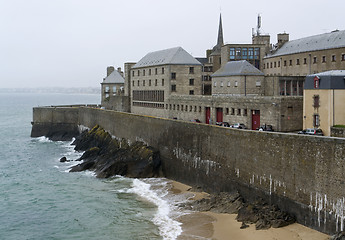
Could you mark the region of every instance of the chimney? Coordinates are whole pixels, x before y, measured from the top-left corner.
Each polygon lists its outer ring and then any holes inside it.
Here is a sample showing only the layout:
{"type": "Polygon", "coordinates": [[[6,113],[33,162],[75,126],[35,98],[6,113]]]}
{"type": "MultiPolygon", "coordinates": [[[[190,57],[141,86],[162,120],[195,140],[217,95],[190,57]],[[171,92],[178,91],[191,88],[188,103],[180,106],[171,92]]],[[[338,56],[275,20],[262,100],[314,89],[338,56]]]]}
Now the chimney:
{"type": "Polygon", "coordinates": [[[107,66],[107,77],[114,71],[114,67],[113,66],[109,66],[108,68],[107,66]]]}
{"type": "Polygon", "coordinates": [[[119,72],[122,77],[123,77],[123,71],[121,71],[121,67],[119,67],[117,68],[118,74],[119,72]]]}
{"type": "Polygon", "coordinates": [[[284,45],[284,43],[288,42],[289,40],[289,34],[285,33],[279,33],[281,34],[277,34],[277,44],[278,48],[279,48],[284,45]]]}

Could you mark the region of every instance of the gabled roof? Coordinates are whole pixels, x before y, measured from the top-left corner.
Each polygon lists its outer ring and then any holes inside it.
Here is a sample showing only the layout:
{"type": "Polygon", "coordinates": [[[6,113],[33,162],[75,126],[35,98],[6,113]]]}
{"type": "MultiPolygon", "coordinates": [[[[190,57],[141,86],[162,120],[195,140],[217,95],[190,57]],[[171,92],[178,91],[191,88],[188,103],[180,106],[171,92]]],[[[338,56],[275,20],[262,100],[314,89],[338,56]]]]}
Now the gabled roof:
{"type": "Polygon", "coordinates": [[[231,61],[227,63],[217,71],[213,74],[210,76],[214,77],[233,76],[238,76],[242,75],[244,76],[249,75],[260,76],[265,74],[245,60],[241,60],[243,61],[231,61]]]}
{"type": "Polygon", "coordinates": [[[115,83],[124,83],[125,81],[125,80],[122,76],[118,71],[114,70],[111,74],[104,79],[102,83],[106,83],[110,84],[115,83]]]}
{"type": "Polygon", "coordinates": [[[198,61],[181,47],[174,47],[176,48],[172,48],[153,52],[149,53],[142,58],[139,62],[132,67],[133,68],[138,68],[151,66],[164,65],[200,65],[202,64],[198,61]]]}
{"type": "Polygon", "coordinates": [[[287,42],[280,48],[274,53],[266,57],[273,57],[291,54],[307,52],[321,50],[345,47],[345,30],[341,31],[335,31],[328,33],[312,36],[300,39],[289,41],[287,42]]]}

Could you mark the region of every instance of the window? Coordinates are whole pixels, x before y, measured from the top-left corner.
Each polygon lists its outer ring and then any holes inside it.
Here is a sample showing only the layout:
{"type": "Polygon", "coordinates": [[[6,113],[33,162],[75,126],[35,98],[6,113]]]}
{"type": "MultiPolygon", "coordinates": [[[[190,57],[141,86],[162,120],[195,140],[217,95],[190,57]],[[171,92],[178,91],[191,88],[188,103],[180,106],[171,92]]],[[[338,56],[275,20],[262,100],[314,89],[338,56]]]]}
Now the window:
{"type": "Polygon", "coordinates": [[[318,114],[314,114],[313,117],[313,121],[314,127],[319,127],[320,125],[319,115],[318,114]]]}
{"type": "Polygon", "coordinates": [[[132,72],[132,76],[134,77],[134,73],[135,74],[133,70],[132,72]]]}
{"type": "Polygon", "coordinates": [[[164,67],[162,67],[162,74],[164,74],[164,67]]]}
{"type": "Polygon", "coordinates": [[[230,60],[234,60],[235,58],[235,48],[230,48],[230,60]]]}
{"type": "Polygon", "coordinates": [[[172,85],[171,86],[171,90],[172,92],[176,92],[176,85],[174,84],[172,85]]]}
{"type": "Polygon", "coordinates": [[[221,87],[223,87],[223,81],[221,81],[220,86],[221,87]]]}
{"type": "Polygon", "coordinates": [[[241,109],[237,109],[237,115],[241,115],[241,109]]]}
{"type": "Polygon", "coordinates": [[[133,88],[134,86],[134,80],[133,82],[133,88]]]}
{"type": "Polygon", "coordinates": [[[247,109],[243,109],[243,116],[247,116],[247,109]]]}
{"type": "Polygon", "coordinates": [[[261,82],[262,81],[258,80],[256,82],[256,87],[261,87],[261,82]]]}
{"type": "Polygon", "coordinates": [[[247,59],[248,57],[248,49],[246,48],[242,48],[242,59],[247,59]]]}
{"type": "Polygon", "coordinates": [[[313,57],[313,63],[316,64],[317,62],[317,57],[313,57]]]}
{"type": "Polygon", "coordinates": [[[190,90],[189,93],[189,95],[194,95],[194,90],[190,90]]]}
{"type": "Polygon", "coordinates": [[[235,113],[235,109],[233,108],[231,108],[231,115],[234,115],[235,113]]]}
{"type": "Polygon", "coordinates": [[[149,69],[149,75],[151,75],[151,69],[149,69]]]}
{"type": "Polygon", "coordinates": [[[314,79],[314,88],[316,89],[320,88],[319,87],[320,78],[317,76],[315,76],[314,79]]]}
{"type": "Polygon", "coordinates": [[[280,61],[278,61],[278,67],[280,67],[280,61]]]}
{"type": "Polygon", "coordinates": [[[267,69],[269,69],[269,63],[267,63],[267,69]]]}
{"type": "Polygon", "coordinates": [[[151,80],[149,80],[149,86],[151,86],[151,80]]]}
{"type": "Polygon", "coordinates": [[[241,48],[236,48],[236,59],[241,59],[241,54],[242,56],[241,52],[241,48]]]}
{"type": "Polygon", "coordinates": [[[336,60],[336,55],[332,55],[332,62],[335,62],[336,60]]]}
{"type": "Polygon", "coordinates": [[[171,79],[174,80],[176,79],[176,74],[177,73],[173,72],[171,74],[171,79]]]}
{"type": "Polygon", "coordinates": [[[272,65],[272,61],[270,64],[270,68],[274,67],[272,65]]]}
{"type": "Polygon", "coordinates": [[[145,86],[145,80],[143,80],[143,86],[145,86]]]}
{"type": "Polygon", "coordinates": [[[140,71],[139,69],[137,73],[138,75],[139,77],[140,75],[140,71]]]}
{"type": "Polygon", "coordinates": [[[254,49],[252,48],[248,48],[248,59],[253,59],[254,57],[254,49]]]}
{"type": "Polygon", "coordinates": [[[218,82],[214,81],[214,87],[217,87],[217,83],[218,82]]]}
{"type": "Polygon", "coordinates": [[[158,81],[159,80],[155,79],[155,86],[158,86],[158,81]]]}
{"type": "Polygon", "coordinates": [[[317,108],[320,107],[320,103],[319,99],[320,101],[319,95],[314,95],[313,98],[313,107],[317,108]]]}
{"type": "Polygon", "coordinates": [[[231,86],[231,82],[229,80],[227,83],[228,88],[229,87],[231,86]]]}
{"type": "Polygon", "coordinates": [[[159,74],[158,73],[158,71],[156,67],[155,69],[155,75],[159,74]]]}
{"type": "Polygon", "coordinates": [[[194,79],[189,79],[189,85],[192,86],[194,85],[194,79]]]}
{"type": "Polygon", "coordinates": [[[189,67],[189,72],[190,74],[194,74],[194,67],[189,67]]]}
{"type": "Polygon", "coordinates": [[[296,65],[300,65],[300,60],[298,58],[296,61],[296,65]]]}
{"type": "Polygon", "coordinates": [[[287,62],[288,61],[284,60],[284,66],[287,66],[287,62]]]}
{"type": "Polygon", "coordinates": [[[143,70],[143,76],[145,76],[145,70],[143,70]]]}
{"type": "Polygon", "coordinates": [[[325,63],[326,61],[326,56],[322,56],[322,62],[325,63]]]}
{"type": "Polygon", "coordinates": [[[292,60],[289,60],[289,66],[292,66],[292,60]]]}
{"type": "Polygon", "coordinates": [[[274,68],[276,68],[277,64],[276,66],[276,62],[274,62],[274,68]]]}
{"type": "Polygon", "coordinates": [[[304,58],[304,64],[307,64],[307,58],[304,58]]]}
{"type": "Polygon", "coordinates": [[[226,115],[229,115],[229,108],[226,108],[226,115]]]}
{"type": "Polygon", "coordinates": [[[342,54],[342,56],[341,60],[344,61],[345,61],[345,54],[342,54]]]}
{"type": "Polygon", "coordinates": [[[164,86],[164,79],[162,79],[162,86],[164,86]]]}
{"type": "Polygon", "coordinates": [[[238,81],[235,81],[235,87],[239,86],[238,85],[238,81]]]}

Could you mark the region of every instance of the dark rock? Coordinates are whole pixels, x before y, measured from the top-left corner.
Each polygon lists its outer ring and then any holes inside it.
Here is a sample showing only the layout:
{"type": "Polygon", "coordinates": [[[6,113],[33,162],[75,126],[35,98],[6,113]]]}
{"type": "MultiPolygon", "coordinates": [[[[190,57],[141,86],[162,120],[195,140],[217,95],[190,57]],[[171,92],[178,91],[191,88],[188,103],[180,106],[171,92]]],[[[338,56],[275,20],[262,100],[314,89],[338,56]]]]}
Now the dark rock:
{"type": "Polygon", "coordinates": [[[237,213],[239,209],[243,206],[243,200],[241,196],[237,192],[233,193],[221,192],[221,193],[214,195],[213,195],[209,198],[205,198],[185,204],[184,208],[191,210],[200,211],[210,211],[220,213],[237,213]]]}
{"type": "Polygon", "coordinates": [[[343,231],[341,232],[339,232],[334,235],[329,239],[331,240],[345,240],[345,232],[343,231]]]}
{"type": "Polygon", "coordinates": [[[67,162],[68,161],[66,157],[62,157],[60,160],[60,162],[67,162]]]}
{"type": "Polygon", "coordinates": [[[83,163],[77,165],[71,168],[71,172],[89,170],[95,171],[97,178],[107,178],[116,175],[121,175],[129,177],[139,178],[156,177],[161,176],[161,163],[159,151],[140,142],[136,142],[129,146],[126,140],[123,139],[119,141],[111,137],[112,136],[99,126],[95,126],[92,130],[83,132],[74,142],[75,150],[80,151],[85,151],[79,160],[83,160],[83,163]]]}
{"type": "Polygon", "coordinates": [[[249,227],[249,225],[248,225],[243,222],[242,223],[242,224],[240,228],[240,229],[244,229],[249,227]]]}
{"type": "Polygon", "coordinates": [[[277,206],[269,205],[263,201],[261,200],[246,205],[238,211],[237,221],[254,224],[256,224],[256,229],[258,230],[263,229],[267,229],[271,227],[277,228],[286,226],[295,222],[295,218],[291,216],[287,213],[280,210],[277,206]]]}

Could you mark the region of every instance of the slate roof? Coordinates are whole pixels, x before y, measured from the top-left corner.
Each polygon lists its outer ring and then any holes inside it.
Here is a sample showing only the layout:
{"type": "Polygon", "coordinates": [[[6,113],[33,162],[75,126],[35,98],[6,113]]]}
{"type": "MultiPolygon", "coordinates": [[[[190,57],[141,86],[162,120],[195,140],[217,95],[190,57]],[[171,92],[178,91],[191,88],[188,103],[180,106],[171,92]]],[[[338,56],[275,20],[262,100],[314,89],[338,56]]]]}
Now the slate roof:
{"type": "Polygon", "coordinates": [[[267,56],[266,58],[279,56],[305,52],[330,49],[345,47],[345,30],[340,31],[335,31],[328,33],[312,36],[300,39],[289,41],[287,42],[273,54],[267,56]]]}
{"type": "Polygon", "coordinates": [[[110,75],[106,77],[102,83],[114,84],[115,83],[124,83],[125,81],[125,80],[120,73],[116,70],[114,70],[110,75]]]}
{"type": "Polygon", "coordinates": [[[304,89],[315,89],[314,86],[314,78],[317,76],[320,80],[318,89],[345,89],[345,70],[332,70],[330,71],[329,71],[313,74],[306,76],[305,85],[304,84],[304,89]]]}
{"type": "Polygon", "coordinates": [[[244,76],[248,75],[259,76],[264,75],[264,73],[245,60],[241,60],[243,61],[231,61],[227,63],[213,74],[210,76],[214,77],[233,76],[240,76],[240,75],[244,76]]]}
{"type": "Polygon", "coordinates": [[[142,58],[139,62],[132,67],[133,68],[138,68],[151,66],[164,65],[200,65],[202,64],[198,61],[181,47],[174,47],[176,48],[172,48],[153,52],[149,53],[142,58]]]}

